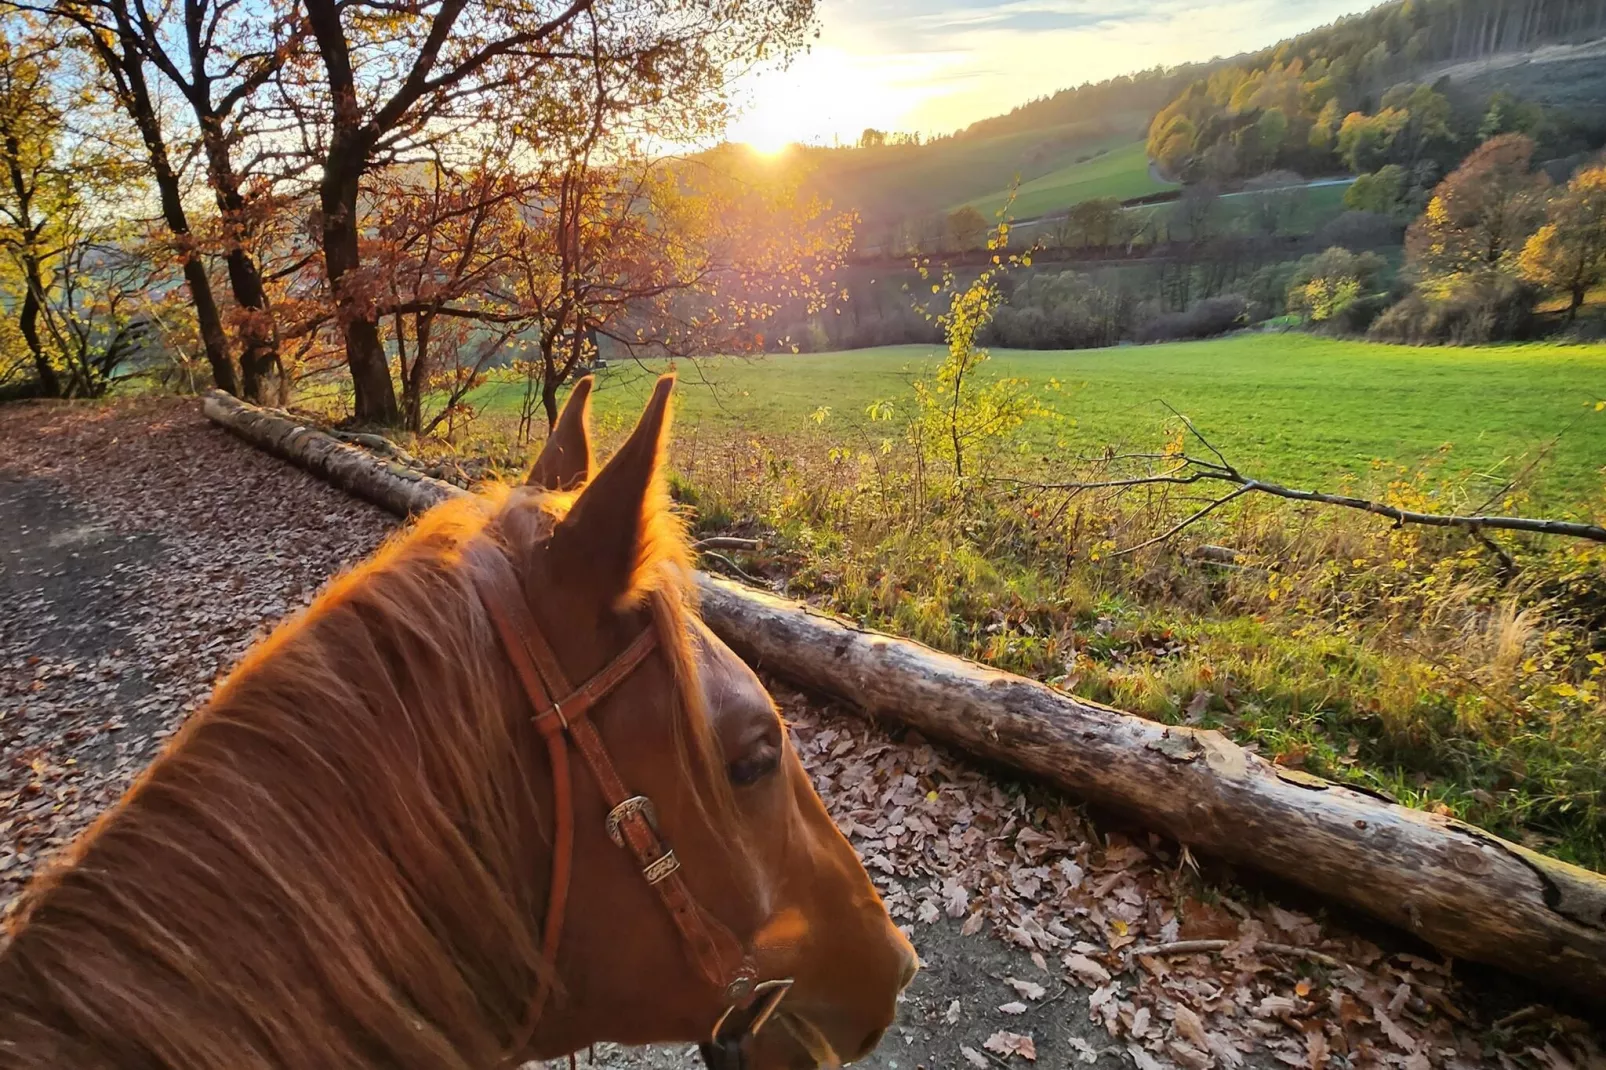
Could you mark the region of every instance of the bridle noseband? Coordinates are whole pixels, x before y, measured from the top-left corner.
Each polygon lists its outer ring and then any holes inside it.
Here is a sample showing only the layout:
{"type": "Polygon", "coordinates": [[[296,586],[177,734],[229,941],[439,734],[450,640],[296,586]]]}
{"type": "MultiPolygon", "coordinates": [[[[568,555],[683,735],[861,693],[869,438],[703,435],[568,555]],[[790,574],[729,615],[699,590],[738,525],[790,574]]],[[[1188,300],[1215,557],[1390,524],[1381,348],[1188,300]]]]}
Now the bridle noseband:
{"type": "MultiPolygon", "coordinates": [[[[645,880],[658,894],[700,974],[725,995],[727,1006],[700,1049],[710,1070],[746,1070],[751,1041],[774,1011],[793,982],[784,979],[759,982],[752,958],[729,928],[700,908],[679,872],[681,863],[659,833],[652,800],[626,790],[589,715],[595,706],[622,683],[659,647],[658,628],[651,623],[621,654],[580,686],[572,687],[526,603],[519,578],[505,554],[487,541],[469,547],[475,586],[535,712],[533,722],[546,745],[553,780],[554,828],[550,890],[543,927],[542,955],[555,971],[572,871],[574,840],[574,786],[570,771],[570,744],[579,752],[609,808],[604,831],[615,844],[630,851],[645,880]]],[[[539,981],[523,1033],[512,1054],[516,1057],[534,1032],[552,991],[550,974],[539,981]]]]}

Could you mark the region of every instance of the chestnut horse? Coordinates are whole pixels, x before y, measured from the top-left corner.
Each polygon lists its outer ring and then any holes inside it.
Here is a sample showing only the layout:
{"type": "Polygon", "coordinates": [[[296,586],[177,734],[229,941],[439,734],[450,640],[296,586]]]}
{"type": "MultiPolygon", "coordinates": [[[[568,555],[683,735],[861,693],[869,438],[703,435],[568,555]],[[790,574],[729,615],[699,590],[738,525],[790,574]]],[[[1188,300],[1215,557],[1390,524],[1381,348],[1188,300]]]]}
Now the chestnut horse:
{"type": "Polygon", "coordinates": [[[0,1067],[493,1069],[598,1043],[703,1042],[732,1015],[757,1041],[704,1051],[717,1066],[811,1067],[868,1053],[888,1026],[917,960],[816,794],[761,683],[687,608],[687,546],[667,507],[660,468],[672,378],[661,379],[633,435],[595,475],[586,418],[589,380],[579,385],[525,484],[440,505],[252,652],[129,792],[28,889],[0,958],[0,1067]]]}

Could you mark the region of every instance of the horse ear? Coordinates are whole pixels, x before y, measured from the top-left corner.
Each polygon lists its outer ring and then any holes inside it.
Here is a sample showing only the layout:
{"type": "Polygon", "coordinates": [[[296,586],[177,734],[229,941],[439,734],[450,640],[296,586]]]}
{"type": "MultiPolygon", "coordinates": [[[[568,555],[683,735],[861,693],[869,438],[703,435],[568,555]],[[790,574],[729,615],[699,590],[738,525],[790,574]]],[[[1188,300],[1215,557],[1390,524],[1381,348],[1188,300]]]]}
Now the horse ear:
{"type": "Polygon", "coordinates": [[[593,474],[589,427],[589,400],[594,378],[588,374],[576,383],[554,429],[526,478],[526,484],[552,491],[573,489],[587,483],[593,474]]]}
{"type": "Polygon", "coordinates": [[[661,457],[669,421],[669,404],[674,385],[673,374],[661,376],[633,433],[585,488],[553,535],[552,544],[575,569],[587,572],[613,602],[632,591],[646,542],[647,526],[662,510],[655,498],[663,493],[660,479],[661,457]]]}

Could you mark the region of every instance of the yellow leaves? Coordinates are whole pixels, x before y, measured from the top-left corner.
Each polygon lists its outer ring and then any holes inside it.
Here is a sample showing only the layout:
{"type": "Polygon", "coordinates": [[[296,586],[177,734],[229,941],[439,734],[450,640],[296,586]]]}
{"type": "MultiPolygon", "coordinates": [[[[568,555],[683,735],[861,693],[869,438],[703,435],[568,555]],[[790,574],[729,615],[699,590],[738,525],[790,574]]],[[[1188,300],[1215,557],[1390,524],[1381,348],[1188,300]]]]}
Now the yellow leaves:
{"type": "Polygon", "coordinates": [[[1606,400],[1598,401],[1594,404],[1594,411],[1599,412],[1606,411],[1606,400]]]}

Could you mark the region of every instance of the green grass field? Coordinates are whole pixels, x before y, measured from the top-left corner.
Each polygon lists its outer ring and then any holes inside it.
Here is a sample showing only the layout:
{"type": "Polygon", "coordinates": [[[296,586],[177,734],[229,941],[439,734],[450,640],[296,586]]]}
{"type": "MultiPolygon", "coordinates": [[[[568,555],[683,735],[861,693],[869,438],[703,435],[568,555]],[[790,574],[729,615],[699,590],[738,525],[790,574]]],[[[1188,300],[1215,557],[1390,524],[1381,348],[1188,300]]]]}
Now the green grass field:
{"type": "MultiPolygon", "coordinates": [[[[1325,185],[1308,188],[1279,230],[1282,234],[1301,235],[1314,233],[1345,210],[1343,200],[1347,185],[1325,185]]],[[[1240,193],[1223,196],[1211,224],[1216,231],[1226,233],[1258,233],[1255,218],[1255,198],[1264,195],[1255,193],[1240,193]]],[[[1168,238],[1187,239],[1187,229],[1167,222],[1167,217],[1175,211],[1175,206],[1168,203],[1135,207],[1128,210],[1136,218],[1153,221],[1166,228],[1168,238]]]]}
{"type": "MultiPolygon", "coordinates": [[[[1606,346],[1523,345],[1479,348],[1409,348],[1290,335],[1247,335],[1202,342],[1075,351],[995,351],[987,373],[1022,377],[1040,385],[1061,419],[1039,421],[1025,429],[1028,442],[1052,462],[1055,453],[1090,454],[1111,443],[1139,449],[1159,446],[1168,414],[1162,401],[1185,413],[1245,472],[1273,480],[1333,487],[1345,475],[1376,483],[1375,460],[1412,467],[1441,458],[1445,476],[1494,487],[1521,469],[1554,437],[1561,436],[1532,479],[1536,499],[1557,510],[1599,499],[1606,453],[1606,416],[1592,407],[1606,396],[1606,346]]],[[[908,409],[911,381],[939,359],[933,347],[906,346],[812,355],[706,359],[681,364],[680,436],[699,426],[781,433],[815,428],[844,433],[866,424],[865,408],[883,399],[908,409]],[[830,413],[818,428],[810,417],[824,406],[830,413]]],[[[599,417],[626,418],[640,407],[659,361],[615,366],[601,378],[596,398],[599,417]]],[[[515,408],[522,386],[492,383],[475,400],[491,410],[515,408]]]]}
{"type": "Polygon", "coordinates": [[[1097,150],[1134,143],[1147,125],[1147,115],[1117,114],[1095,121],[1084,121],[982,137],[966,136],[938,139],[919,146],[887,146],[876,148],[795,148],[798,164],[808,169],[808,187],[831,200],[836,207],[855,209],[869,224],[949,211],[970,199],[1006,190],[1017,176],[1026,183],[1062,169],[1097,150]]]}
{"type": "MultiPolygon", "coordinates": [[[[1150,174],[1145,146],[1142,141],[1117,141],[1097,146],[1089,146],[1088,152],[1104,147],[1105,153],[1080,162],[1074,162],[1020,185],[1010,213],[1017,218],[1032,218],[1049,213],[1064,211],[1085,200],[1108,197],[1126,199],[1175,188],[1175,184],[1156,181],[1150,174]]],[[[967,202],[990,218],[1003,209],[1008,200],[1009,191],[1005,189],[967,202]]]]}

